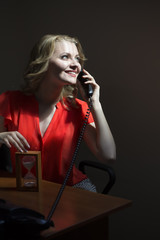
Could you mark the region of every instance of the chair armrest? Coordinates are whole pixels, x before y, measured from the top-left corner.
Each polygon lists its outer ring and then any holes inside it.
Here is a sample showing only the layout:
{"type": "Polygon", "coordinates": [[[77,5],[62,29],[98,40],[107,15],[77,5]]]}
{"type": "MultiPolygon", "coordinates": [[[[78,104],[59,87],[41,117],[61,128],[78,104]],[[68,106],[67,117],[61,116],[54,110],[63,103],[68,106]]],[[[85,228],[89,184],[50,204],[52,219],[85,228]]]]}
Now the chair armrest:
{"type": "Polygon", "coordinates": [[[86,172],[85,173],[85,168],[86,166],[95,168],[105,171],[109,176],[109,180],[104,189],[102,192],[102,194],[107,194],[110,190],[114,184],[116,180],[116,176],[114,171],[113,168],[107,165],[100,162],[97,162],[88,160],[84,160],[79,163],[79,170],[85,174],[86,172]]]}

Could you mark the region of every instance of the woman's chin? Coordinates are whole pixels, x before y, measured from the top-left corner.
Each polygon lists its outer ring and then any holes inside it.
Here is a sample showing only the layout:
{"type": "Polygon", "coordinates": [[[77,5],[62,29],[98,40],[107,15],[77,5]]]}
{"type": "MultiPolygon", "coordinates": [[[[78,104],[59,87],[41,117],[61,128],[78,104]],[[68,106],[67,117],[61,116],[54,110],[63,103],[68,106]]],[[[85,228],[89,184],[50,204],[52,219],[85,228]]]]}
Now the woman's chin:
{"type": "Polygon", "coordinates": [[[66,84],[64,85],[76,85],[77,81],[78,80],[75,79],[71,80],[66,80],[62,81],[66,84]]]}

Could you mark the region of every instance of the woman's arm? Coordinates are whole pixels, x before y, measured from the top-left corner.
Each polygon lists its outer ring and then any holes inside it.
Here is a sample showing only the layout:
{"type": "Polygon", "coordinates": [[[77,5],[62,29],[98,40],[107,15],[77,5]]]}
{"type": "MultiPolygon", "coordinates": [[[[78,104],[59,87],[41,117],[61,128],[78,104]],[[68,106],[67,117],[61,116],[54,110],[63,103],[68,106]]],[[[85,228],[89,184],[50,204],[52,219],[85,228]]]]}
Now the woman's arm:
{"type": "Polygon", "coordinates": [[[93,103],[92,110],[92,114],[94,119],[94,123],[88,124],[85,130],[84,137],[84,139],[90,149],[99,160],[107,163],[111,160],[115,160],[116,158],[116,148],[114,140],[110,129],[106,119],[100,102],[96,102],[98,103],[93,103]]]}
{"type": "MultiPolygon", "coordinates": [[[[115,142],[108,124],[103,111],[100,101],[99,102],[100,89],[99,85],[96,83],[94,78],[85,70],[84,71],[85,75],[83,77],[87,79],[86,84],[91,84],[93,89],[92,102],[92,106],[91,111],[94,119],[94,123],[88,124],[86,127],[84,134],[84,139],[87,144],[96,157],[100,160],[108,163],[108,161],[117,159],[116,158],[116,149],[115,142]]],[[[84,93],[81,86],[79,85],[81,92],[82,95],[85,99],[84,93]]]]}

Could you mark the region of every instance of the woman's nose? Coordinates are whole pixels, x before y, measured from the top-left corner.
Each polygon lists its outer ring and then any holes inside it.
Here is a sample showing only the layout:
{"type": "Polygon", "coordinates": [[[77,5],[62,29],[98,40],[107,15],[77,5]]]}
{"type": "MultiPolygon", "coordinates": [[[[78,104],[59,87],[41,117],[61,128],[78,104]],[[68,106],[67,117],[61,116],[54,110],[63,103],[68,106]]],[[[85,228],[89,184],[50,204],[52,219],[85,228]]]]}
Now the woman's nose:
{"type": "Polygon", "coordinates": [[[81,68],[81,66],[79,62],[75,59],[72,59],[71,63],[70,64],[71,67],[76,67],[81,68]]]}

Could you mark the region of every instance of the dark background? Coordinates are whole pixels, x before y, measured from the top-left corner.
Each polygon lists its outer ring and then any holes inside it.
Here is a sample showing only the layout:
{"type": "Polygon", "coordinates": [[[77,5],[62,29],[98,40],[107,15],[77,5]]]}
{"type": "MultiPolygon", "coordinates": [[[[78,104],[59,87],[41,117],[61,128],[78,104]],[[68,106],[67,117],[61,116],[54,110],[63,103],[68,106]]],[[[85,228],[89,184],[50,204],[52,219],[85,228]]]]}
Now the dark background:
{"type": "MultiPolygon", "coordinates": [[[[110,219],[110,240],[122,239],[126,240],[159,239],[160,235],[160,219],[159,215],[160,209],[160,197],[159,190],[160,176],[159,172],[160,168],[160,129],[159,125],[160,121],[160,111],[159,107],[160,97],[159,93],[160,85],[159,74],[160,76],[160,3],[157,1],[145,1],[144,3],[132,1],[125,2],[119,1],[74,1],[70,0],[64,1],[57,0],[33,1],[17,1],[1,0],[0,5],[0,68],[1,81],[0,92],[13,89],[17,89],[21,83],[23,71],[27,62],[30,51],[33,45],[42,35],[50,33],[62,34],[66,34],[78,37],[83,47],[88,60],[85,67],[95,78],[101,87],[101,100],[103,108],[115,139],[117,147],[117,161],[113,166],[117,176],[117,181],[110,193],[112,195],[133,200],[133,206],[113,215],[110,219]]],[[[81,149],[79,158],[96,160],[90,152],[86,149],[84,145],[81,149]]],[[[101,179],[95,175],[95,180],[102,184],[104,180],[101,179]]]]}

